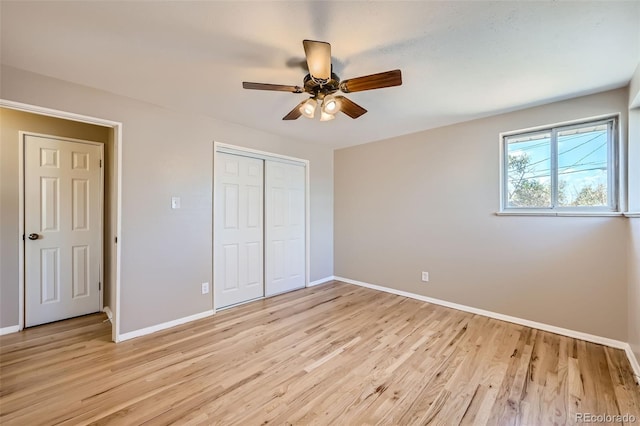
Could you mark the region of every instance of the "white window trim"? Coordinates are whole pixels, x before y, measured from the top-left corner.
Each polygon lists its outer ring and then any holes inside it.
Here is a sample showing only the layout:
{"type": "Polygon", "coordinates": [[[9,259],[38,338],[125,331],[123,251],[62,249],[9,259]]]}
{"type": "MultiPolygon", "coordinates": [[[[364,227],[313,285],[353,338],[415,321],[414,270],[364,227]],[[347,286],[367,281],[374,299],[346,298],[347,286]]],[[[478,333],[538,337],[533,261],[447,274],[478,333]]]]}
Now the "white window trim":
{"type": "MultiPolygon", "coordinates": [[[[621,174],[625,164],[622,157],[624,153],[622,137],[620,132],[621,124],[621,113],[597,116],[540,126],[499,133],[499,178],[500,210],[494,213],[498,216],[550,216],[595,217],[599,216],[608,217],[624,216],[631,217],[636,217],[622,211],[624,206],[621,197],[623,192],[621,174]],[[608,172],[613,186],[613,194],[609,196],[614,198],[613,203],[615,208],[608,207],[552,207],[546,208],[506,207],[507,199],[507,187],[506,182],[508,171],[506,151],[506,138],[516,135],[546,131],[555,133],[560,128],[564,128],[592,123],[603,122],[614,120],[612,132],[614,139],[609,145],[609,158],[613,159],[608,165],[608,172]]],[[[552,192],[557,191],[554,178],[552,192]]]]}
{"type": "Polygon", "coordinates": [[[630,215],[626,213],[607,211],[590,212],[578,211],[573,212],[567,211],[533,211],[524,209],[521,211],[503,211],[495,212],[495,216],[539,216],[562,217],[624,217],[622,216],[630,217],[640,217],[640,213],[636,216],[630,215]]]}

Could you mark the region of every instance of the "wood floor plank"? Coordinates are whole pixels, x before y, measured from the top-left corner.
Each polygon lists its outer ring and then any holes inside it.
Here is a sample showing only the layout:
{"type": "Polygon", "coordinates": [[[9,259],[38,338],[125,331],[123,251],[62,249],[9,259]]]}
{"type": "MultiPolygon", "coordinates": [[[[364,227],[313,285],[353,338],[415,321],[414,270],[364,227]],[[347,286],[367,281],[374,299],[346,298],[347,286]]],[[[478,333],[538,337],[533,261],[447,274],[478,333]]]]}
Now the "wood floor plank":
{"type": "Polygon", "coordinates": [[[51,324],[0,337],[0,425],[67,425],[198,424],[247,425],[280,424],[419,425],[576,424],[577,413],[634,415],[640,422],[640,392],[623,351],[406,298],[337,282],[333,282],[224,310],[208,318],[115,345],[110,342],[111,329],[103,315],[93,315],[51,324]]]}

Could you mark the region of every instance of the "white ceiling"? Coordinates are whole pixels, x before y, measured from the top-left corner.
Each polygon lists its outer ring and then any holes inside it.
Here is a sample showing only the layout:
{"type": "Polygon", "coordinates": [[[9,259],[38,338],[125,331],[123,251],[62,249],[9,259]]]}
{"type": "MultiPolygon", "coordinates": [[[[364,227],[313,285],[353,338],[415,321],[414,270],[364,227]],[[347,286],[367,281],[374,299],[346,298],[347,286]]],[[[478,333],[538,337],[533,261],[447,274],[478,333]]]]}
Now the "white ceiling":
{"type": "Polygon", "coordinates": [[[4,64],[175,109],[201,114],[292,138],[339,148],[626,85],[640,60],[640,1],[576,2],[348,2],[344,1],[126,2],[11,2],[1,1],[1,59],[4,64]],[[403,71],[403,86],[349,94],[350,98],[370,111],[355,121],[343,114],[328,123],[302,117],[295,121],[280,120],[306,95],[241,89],[242,81],[302,85],[304,54],[301,41],[305,38],[331,42],[334,71],[343,79],[399,68],[403,71]]]}

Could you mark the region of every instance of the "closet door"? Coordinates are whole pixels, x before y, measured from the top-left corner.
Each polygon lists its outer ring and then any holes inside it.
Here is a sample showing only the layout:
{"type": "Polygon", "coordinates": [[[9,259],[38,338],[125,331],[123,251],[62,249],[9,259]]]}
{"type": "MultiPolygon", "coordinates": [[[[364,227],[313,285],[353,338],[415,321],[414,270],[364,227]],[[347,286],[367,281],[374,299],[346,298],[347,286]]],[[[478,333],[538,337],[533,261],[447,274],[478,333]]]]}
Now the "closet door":
{"type": "Polygon", "coordinates": [[[273,161],[266,161],[265,168],[265,292],[267,296],[305,287],[305,264],[306,260],[305,227],[305,166],[273,161]]]}
{"type": "Polygon", "coordinates": [[[215,248],[214,302],[216,309],[244,302],[264,296],[263,265],[264,227],[263,229],[264,160],[217,152],[215,168],[216,176],[214,226],[215,248]]]}

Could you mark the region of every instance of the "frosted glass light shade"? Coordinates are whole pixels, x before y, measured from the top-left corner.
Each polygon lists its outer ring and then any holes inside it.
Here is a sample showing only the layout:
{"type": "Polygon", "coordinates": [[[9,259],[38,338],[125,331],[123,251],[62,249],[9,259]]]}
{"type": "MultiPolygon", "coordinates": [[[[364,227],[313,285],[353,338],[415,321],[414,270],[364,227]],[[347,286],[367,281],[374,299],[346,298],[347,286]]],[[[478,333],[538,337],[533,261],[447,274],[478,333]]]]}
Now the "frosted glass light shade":
{"type": "Polygon", "coordinates": [[[317,103],[315,99],[311,98],[310,98],[300,107],[300,111],[302,115],[308,118],[313,118],[315,113],[316,105],[317,103]]]}
{"type": "Polygon", "coordinates": [[[340,104],[338,100],[335,96],[331,95],[327,95],[323,100],[322,109],[325,113],[332,114],[334,114],[340,110],[340,104]]]}
{"type": "Polygon", "coordinates": [[[326,111],[321,111],[321,114],[320,121],[329,121],[335,119],[335,115],[324,112],[326,111]]]}

